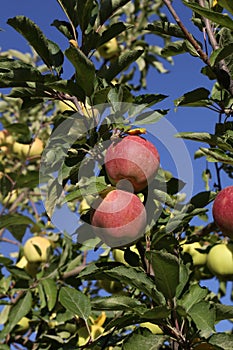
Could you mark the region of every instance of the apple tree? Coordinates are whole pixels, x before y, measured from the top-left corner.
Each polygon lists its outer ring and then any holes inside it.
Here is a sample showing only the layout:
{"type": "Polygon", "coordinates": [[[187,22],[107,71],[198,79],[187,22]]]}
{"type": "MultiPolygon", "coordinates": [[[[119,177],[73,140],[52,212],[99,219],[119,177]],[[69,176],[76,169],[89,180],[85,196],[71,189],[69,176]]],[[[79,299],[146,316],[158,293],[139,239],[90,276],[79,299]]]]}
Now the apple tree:
{"type": "MultiPolygon", "coordinates": [[[[232,331],[218,332],[215,327],[221,320],[233,320],[233,307],[222,302],[227,286],[233,279],[233,190],[224,192],[224,178],[232,179],[233,173],[233,53],[233,6],[229,0],[187,0],[182,3],[192,11],[189,31],[184,23],[184,19],[170,0],[143,1],[115,0],[59,0],[50,6],[60,6],[63,12],[62,19],[54,19],[52,25],[57,33],[58,42],[53,42],[30,18],[20,15],[8,19],[7,23],[30,44],[31,52],[25,53],[12,49],[0,52],[1,124],[0,139],[0,186],[1,190],[0,223],[0,241],[5,253],[0,255],[0,311],[0,350],[19,349],[147,349],[232,349],[233,341],[232,331]],[[151,70],[157,70],[161,80],[175,55],[192,55],[192,60],[202,60],[202,70],[192,74],[201,74],[213,84],[210,92],[205,86],[184,92],[182,96],[174,96],[174,107],[205,108],[213,112],[213,131],[175,133],[172,137],[180,142],[184,139],[195,141],[197,146],[194,158],[205,158],[206,166],[203,170],[203,188],[187,199],[184,180],[171,169],[163,168],[160,133],[152,134],[161,121],[165,120],[170,108],[164,108],[167,96],[156,90],[147,93],[148,76],[151,70]],[[201,286],[201,281],[214,278],[220,283],[218,295],[201,286]],[[67,46],[63,51],[59,44],[59,35],[66,39],[67,46]],[[215,205],[216,209],[212,219],[212,207],[218,193],[222,193],[215,205]],[[160,45],[152,44],[151,38],[157,38],[160,45]]],[[[171,141],[170,136],[163,141],[165,148],[171,141]]],[[[186,159],[181,151],[180,158],[186,159]]]]}

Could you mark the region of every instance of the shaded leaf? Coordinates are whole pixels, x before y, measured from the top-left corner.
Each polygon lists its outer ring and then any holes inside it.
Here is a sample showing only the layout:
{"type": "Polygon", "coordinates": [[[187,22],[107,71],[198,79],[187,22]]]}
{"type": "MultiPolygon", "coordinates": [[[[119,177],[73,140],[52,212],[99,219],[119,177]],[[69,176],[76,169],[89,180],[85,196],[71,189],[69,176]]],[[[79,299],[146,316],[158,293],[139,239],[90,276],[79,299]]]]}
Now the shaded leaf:
{"type": "Polygon", "coordinates": [[[195,285],[191,285],[189,289],[178,302],[178,306],[179,305],[185,309],[187,313],[188,313],[193,306],[199,302],[204,300],[208,293],[208,290],[205,288],[200,287],[198,284],[193,284],[195,285]]]}
{"type": "Polygon", "coordinates": [[[14,225],[28,225],[33,224],[34,226],[34,222],[28,217],[20,214],[16,214],[10,214],[2,215],[1,218],[0,225],[0,229],[3,228],[8,228],[14,225]]]}
{"type": "Polygon", "coordinates": [[[169,43],[161,50],[161,55],[165,57],[175,56],[176,55],[181,54],[186,52],[185,48],[184,47],[184,41],[182,40],[177,40],[177,41],[169,43]]]}
{"type": "Polygon", "coordinates": [[[209,340],[209,343],[215,346],[217,346],[221,349],[226,350],[232,350],[233,338],[233,334],[219,333],[211,336],[209,340]]]}
{"type": "Polygon", "coordinates": [[[71,24],[69,22],[58,20],[54,20],[52,24],[50,25],[54,26],[63,34],[70,40],[71,39],[73,39],[73,32],[71,24]]]}
{"type": "Polygon", "coordinates": [[[77,82],[82,88],[89,97],[92,94],[94,86],[95,72],[95,67],[92,62],[88,59],[82,51],[78,48],[72,46],[66,50],[65,54],[69,60],[70,60],[74,67],[76,72],[76,78],[77,82]]]}
{"type": "Polygon", "coordinates": [[[154,277],[155,283],[159,291],[162,292],[166,299],[171,299],[175,296],[177,287],[179,283],[179,263],[177,258],[173,255],[167,252],[162,250],[163,251],[151,251],[147,253],[148,257],[151,262],[154,273],[154,277]]]}
{"type": "Polygon", "coordinates": [[[215,327],[215,312],[214,308],[211,308],[209,303],[205,301],[200,301],[192,306],[188,313],[191,317],[200,332],[201,336],[207,337],[211,335],[215,330],[214,325],[215,327]]]}
{"type": "Polygon", "coordinates": [[[63,10],[68,18],[75,28],[77,27],[79,23],[78,14],[78,1],[74,0],[57,0],[63,10]]]}
{"type": "Polygon", "coordinates": [[[112,1],[106,0],[101,0],[100,2],[99,17],[99,21],[101,25],[114,14],[114,12],[129,2],[131,0],[110,0],[112,1]]]}
{"type": "Polygon", "coordinates": [[[41,283],[43,287],[45,295],[46,295],[47,301],[48,310],[51,311],[54,307],[56,303],[57,297],[57,289],[56,282],[52,279],[48,278],[42,280],[41,283]]]}
{"type": "Polygon", "coordinates": [[[216,321],[226,320],[229,319],[233,319],[233,306],[229,305],[220,304],[216,303],[215,305],[216,315],[216,321]]]}
{"type": "Polygon", "coordinates": [[[151,350],[155,350],[160,349],[166,339],[166,336],[162,335],[155,335],[151,333],[148,329],[142,327],[130,334],[123,342],[122,350],[127,350],[138,349],[151,350]]]}
{"type": "Polygon", "coordinates": [[[139,301],[130,297],[126,296],[116,295],[116,296],[97,298],[93,299],[91,303],[93,309],[102,310],[116,310],[133,311],[136,313],[142,314],[146,309],[146,305],[144,305],[139,301]]]}
{"type": "Polygon", "coordinates": [[[134,121],[134,125],[151,124],[153,124],[157,122],[167,114],[169,110],[159,110],[161,109],[157,110],[145,112],[136,117],[134,121]]]}
{"type": "Polygon", "coordinates": [[[185,38],[185,36],[183,32],[177,24],[172,23],[164,21],[157,21],[152,24],[148,24],[148,25],[145,29],[150,31],[151,32],[159,35],[161,34],[169,36],[177,37],[181,38],[185,38]]]}
{"type": "Polygon", "coordinates": [[[209,148],[211,149],[201,147],[200,150],[206,155],[209,162],[221,162],[227,164],[233,165],[233,154],[232,156],[228,156],[225,152],[219,149],[209,148]]]}
{"type": "Polygon", "coordinates": [[[186,93],[185,94],[174,101],[175,106],[206,106],[212,104],[209,100],[210,91],[204,88],[198,88],[194,90],[186,93]]]}

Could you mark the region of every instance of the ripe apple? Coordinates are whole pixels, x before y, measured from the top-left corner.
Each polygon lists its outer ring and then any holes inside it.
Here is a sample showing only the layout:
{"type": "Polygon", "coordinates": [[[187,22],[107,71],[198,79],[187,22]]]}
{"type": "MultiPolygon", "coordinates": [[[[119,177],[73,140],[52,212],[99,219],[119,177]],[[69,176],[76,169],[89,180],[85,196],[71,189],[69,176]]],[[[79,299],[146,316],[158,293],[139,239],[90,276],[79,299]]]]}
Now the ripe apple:
{"type": "Polygon", "coordinates": [[[144,232],[146,224],[146,211],[144,206],[140,200],[135,194],[117,189],[108,192],[104,198],[105,199],[99,198],[93,203],[93,208],[96,208],[92,214],[91,221],[95,234],[106,244],[111,247],[119,247],[126,246],[138,240],[144,232]]]}
{"type": "Polygon", "coordinates": [[[194,267],[195,266],[203,266],[206,264],[207,258],[207,254],[203,252],[204,253],[199,252],[197,249],[203,250],[203,246],[198,242],[195,242],[191,243],[186,243],[182,244],[182,247],[183,253],[187,253],[191,255],[194,267]]]}
{"type": "Polygon", "coordinates": [[[22,317],[20,321],[16,324],[15,329],[14,328],[15,333],[22,334],[26,333],[29,329],[30,327],[30,323],[28,322],[30,322],[29,318],[25,317],[22,317]]]}
{"type": "Polygon", "coordinates": [[[153,180],[160,166],[160,157],[158,151],[152,143],[140,136],[136,135],[130,135],[113,141],[112,144],[107,149],[105,157],[105,167],[108,178],[113,185],[116,185],[118,181],[125,179],[129,180],[133,185],[135,192],[139,192],[146,188],[149,183],[153,180]]]}
{"type": "Polygon", "coordinates": [[[34,236],[34,237],[28,239],[25,244],[24,247],[24,254],[26,258],[29,263],[37,263],[46,262],[48,259],[50,255],[51,246],[51,242],[45,237],[38,236],[34,236]]]}
{"type": "Polygon", "coordinates": [[[118,43],[116,38],[112,38],[112,39],[105,43],[99,47],[98,47],[97,51],[99,52],[100,56],[104,58],[105,59],[110,59],[119,54],[119,48],[118,43]]]}
{"type": "Polygon", "coordinates": [[[14,153],[21,157],[29,157],[38,156],[42,153],[44,148],[43,143],[39,138],[35,138],[35,140],[31,143],[33,144],[23,144],[18,142],[14,142],[13,144],[13,148],[12,148],[14,153]]]}
{"type": "Polygon", "coordinates": [[[228,186],[219,192],[216,197],[213,204],[212,211],[214,220],[216,224],[222,232],[224,236],[228,236],[229,238],[233,239],[233,218],[232,214],[233,210],[233,186],[228,186]]]}
{"type": "Polygon", "coordinates": [[[216,276],[221,279],[228,279],[232,280],[233,278],[233,243],[229,243],[227,244],[223,243],[215,245],[211,248],[207,256],[207,266],[212,273],[216,276]]]}
{"type": "Polygon", "coordinates": [[[150,322],[143,322],[145,323],[141,323],[140,326],[141,327],[147,328],[148,329],[154,334],[163,334],[163,332],[161,328],[157,325],[150,322]]]}
{"type": "Polygon", "coordinates": [[[111,294],[116,294],[122,291],[123,290],[123,286],[120,282],[107,280],[99,280],[98,283],[100,288],[104,289],[106,291],[111,294]]]}

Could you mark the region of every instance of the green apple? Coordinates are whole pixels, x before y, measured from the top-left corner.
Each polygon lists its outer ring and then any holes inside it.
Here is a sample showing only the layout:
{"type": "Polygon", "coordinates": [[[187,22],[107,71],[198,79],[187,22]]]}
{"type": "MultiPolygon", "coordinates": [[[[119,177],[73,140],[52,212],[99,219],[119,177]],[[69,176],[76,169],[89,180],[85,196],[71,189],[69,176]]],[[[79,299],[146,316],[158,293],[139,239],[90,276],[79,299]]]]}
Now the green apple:
{"type": "Polygon", "coordinates": [[[123,286],[120,282],[107,280],[99,280],[98,283],[100,287],[106,291],[111,294],[116,294],[122,291],[124,287],[123,286]]]}
{"type": "Polygon", "coordinates": [[[30,326],[30,322],[29,318],[26,317],[22,317],[20,321],[19,321],[15,327],[15,333],[22,334],[26,333],[29,330],[30,326]]]}
{"type": "Polygon", "coordinates": [[[37,263],[46,262],[48,259],[50,255],[51,246],[51,242],[45,237],[38,236],[34,236],[34,237],[28,239],[25,244],[24,247],[24,254],[26,258],[29,263],[37,263]]]}
{"type": "Polygon", "coordinates": [[[18,142],[14,142],[12,146],[12,149],[14,153],[21,157],[28,157],[39,156],[43,151],[44,147],[43,143],[39,138],[35,138],[35,140],[31,143],[33,144],[23,144],[18,142]]]}
{"type": "Polygon", "coordinates": [[[106,59],[110,59],[119,54],[119,48],[118,43],[116,38],[112,38],[112,39],[99,47],[98,47],[97,51],[99,52],[100,56],[106,59]]]}
{"type": "Polygon", "coordinates": [[[143,322],[145,323],[141,323],[140,326],[141,327],[147,328],[148,329],[154,334],[163,334],[163,332],[161,328],[157,325],[150,322],[143,322]]]}
{"type": "Polygon", "coordinates": [[[37,263],[29,263],[25,256],[22,256],[21,258],[16,264],[17,267],[25,270],[30,276],[35,277],[37,273],[39,268],[39,264],[37,263]]]}
{"type": "MultiPolygon", "coordinates": [[[[89,339],[89,334],[86,327],[81,327],[77,332],[79,337],[78,339],[78,343],[77,345],[81,347],[86,345],[89,339]]],[[[104,332],[104,328],[100,326],[97,325],[93,325],[89,328],[91,328],[91,336],[94,341],[97,338],[104,332]]],[[[95,350],[95,347],[94,348],[95,350]]]]}
{"type": "MultiPolygon", "coordinates": [[[[114,260],[117,262],[119,262],[126,265],[127,266],[129,266],[129,264],[125,261],[124,256],[125,251],[120,249],[113,249],[112,253],[113,255],[114,260]]],[[[130,247],[130,250],[135,253],[139,256],[140,256],[137,248],[136,245],[134,245],[130,247]]]]}
{"type": "Polygon", "coordinates": [[[233,280],[233,243],[227,243],[229,244],[222,243],[220,244],[214,245],[209,252],[207,256],[207,266],[212,273],[220,279],[228,279],[233,280]]]}
{"type": "Polygon", "coordinates": [[[12,144],[13,144],[14,140],[13,138],[6,129],[0,131],[0,152],[6,153],[9,149],[12,144]]]}
{"type": "Polygon", "coordinates": [[[203,253],[200,252],[196,249],[204,250],[202,245],[198,242],[193,242],[195,243],[185,243],[181,245],[183,252],[183,253],[187,253],[191,255],[194,267],[195,266],[202,266],[206,264],[207,258],[207,254],[203,252],[203,253]]]}

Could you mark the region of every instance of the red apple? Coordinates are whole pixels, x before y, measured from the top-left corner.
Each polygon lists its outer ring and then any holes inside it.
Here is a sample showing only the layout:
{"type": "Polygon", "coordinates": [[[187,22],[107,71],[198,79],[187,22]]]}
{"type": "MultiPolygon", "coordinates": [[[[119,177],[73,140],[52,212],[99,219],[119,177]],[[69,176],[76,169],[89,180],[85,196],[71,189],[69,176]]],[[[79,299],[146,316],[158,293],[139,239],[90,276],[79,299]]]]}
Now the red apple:
{"type": "Polygon", "coordinates": [[[214,201],[213,208],[212,207],[213,217],[215,222],[224,235],[229,237],[229,238],[233,239],[233,190],[233,186],[229,186],[220,191],[217,195],[214,201]]]}
{"type": "Polygon", "coordinates": [[[102,199],[98,199],[94,202],[93,207],[96,208],[92,215],[91,221],[94,231],[99,238],[110,247],[119,247],[128,245],[138,240],[144,232],[146,224],[146,211],[144,206],[140,200],[135,194],[117,189],[111,191],[102,199]]]}
{"type": "Polygon", "coordinates": [[[121,179],[126,179],[130,181],[134,188],[135,192],[139,192],[146,188],[149,183],[153,180],[158,170],[160,163],[160,159],[158,151],[152,143],[138,135],[129,135],[112,142],[106,152],[105,159],[105,166],[108,177],[111,183],[114,185],[121,179]]]}

